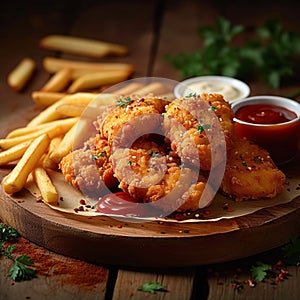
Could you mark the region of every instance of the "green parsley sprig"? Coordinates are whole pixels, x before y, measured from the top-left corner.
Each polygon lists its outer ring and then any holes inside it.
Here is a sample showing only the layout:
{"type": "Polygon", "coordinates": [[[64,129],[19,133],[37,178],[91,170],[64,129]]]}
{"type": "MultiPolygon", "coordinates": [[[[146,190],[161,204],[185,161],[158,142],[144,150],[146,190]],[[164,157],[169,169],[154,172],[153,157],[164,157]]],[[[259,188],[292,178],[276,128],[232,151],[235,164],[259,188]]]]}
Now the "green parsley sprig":
{"type": "Polygon", "coordinates": [[[257,27],[254,31],[253,38],[240,46],[235,45],[235,38],[246,32],[246,28],[241,25],[232,25],[229,20],[222,17],[216,20],[215,26],[203,26],[198,29],[198,33],[202,39],[203,43],[203,47],[190,53],[180,53],[176,55],[166,55],[165,59],[171,63],[176,69],[180,70],[182,79],[198,76],[207,75],[219,75],[235,77],[245,80],[253,79],[258,76],[268,85],[274,88],[278,88],[286,82],[296,77],[300,64],[300,33],[291,32],[283,29],[282,25],[277,20],[267,20],[263,26],[257,27]]]}
{"type": "Polygon", "coordinates": [[[28,280],[36,276],[36,271],[29,267],[34,264],[29,256],[23,254],[19,256],[15,257],[12,253],[17,247],[16,245],[12,245],[6,246],[5,243],[10,240],[17,238],[21,235],[13,228],[1,223],[0,226],[0,256],[3,256],[13,261],[13,265],[9,269],[8,273],[12,280],[19,281],[28,280]]]}
{"type": "Polygon", "coordinates": [[[121,107],[126,107],[135,100],[131,99],[129,96],[124,98],[120,97],[118,100],[116,104],[116,106],[121,107]]]}
{"type": "Polygon", "coordinates": [[[152,294],[156,294],[157,291],[167,291],[165,287],[159,283],[157,282],[145,282],[138,290],[138,291],[147,292],[152,294]]]}

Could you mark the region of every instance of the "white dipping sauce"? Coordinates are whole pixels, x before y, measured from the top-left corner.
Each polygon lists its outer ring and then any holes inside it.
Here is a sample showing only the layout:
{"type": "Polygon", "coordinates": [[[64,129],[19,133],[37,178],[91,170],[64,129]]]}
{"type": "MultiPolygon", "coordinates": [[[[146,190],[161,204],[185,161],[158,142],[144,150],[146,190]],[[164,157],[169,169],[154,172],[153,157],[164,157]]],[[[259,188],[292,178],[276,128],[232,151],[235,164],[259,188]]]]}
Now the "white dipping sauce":
{"type": "Polygon", "coordinates": [[[187,89],[183,92],[185,96],[191,93],[201,94],[202,93],[215,93],[222,94],[225,100],[229,102],[231,102],[241,97],[242,94],[240,90],[237,89],[231,85],[221,81],[198,81],[200,82],[189,84],[187,89]]]}

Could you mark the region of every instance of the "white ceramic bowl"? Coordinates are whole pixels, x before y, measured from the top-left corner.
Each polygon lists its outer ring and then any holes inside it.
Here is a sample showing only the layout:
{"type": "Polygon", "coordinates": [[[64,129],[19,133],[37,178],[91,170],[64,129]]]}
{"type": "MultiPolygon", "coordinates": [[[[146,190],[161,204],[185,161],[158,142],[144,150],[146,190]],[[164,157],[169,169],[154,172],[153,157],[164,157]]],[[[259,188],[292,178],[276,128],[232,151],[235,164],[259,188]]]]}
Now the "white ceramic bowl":
{"type": "Polygon", "coordinates": [[[228,77],[222,76],[200,76],[198,77],[194,77],[183,81],[176,85],[174,89],[174,94],[176,98],[182,97],[194,93],[199,94],[203,92],[214,93],[218,93],[223,95],[224,99],[231,103],[239,99],[245,98],[249,96],[250,92],[250,87],[245,83],[235,78],[228,77]]]}
{"type": "MultiPolygon", "coordinates": [[[[299,154],[300,130],[300,104],[297,102],[288,98],[266,95],[261,95],[235,101],[231,105],[235,115],[234,121],[235,133],[238,137],[245,137],[263,147],[269,151],[274,161],[279,164],[285,163],[291,160],[299,154]],[[249,106],[260,105],[262,104],[270,105],[284,108],[291,112],[295,115],[295,118],[289,121],[272,124],[266,124],[254,123],[249,120],[240,120],[238,111],[244,107],[249,106]]],[[[265,116],[269,113],[266,107],[263,112],[265,116]]],[[[257,122],[262,115],[261,111],[260,113],[257,122]]],[[[252,113],[252,118],[256,116],[256,115],[252,113]]]]}

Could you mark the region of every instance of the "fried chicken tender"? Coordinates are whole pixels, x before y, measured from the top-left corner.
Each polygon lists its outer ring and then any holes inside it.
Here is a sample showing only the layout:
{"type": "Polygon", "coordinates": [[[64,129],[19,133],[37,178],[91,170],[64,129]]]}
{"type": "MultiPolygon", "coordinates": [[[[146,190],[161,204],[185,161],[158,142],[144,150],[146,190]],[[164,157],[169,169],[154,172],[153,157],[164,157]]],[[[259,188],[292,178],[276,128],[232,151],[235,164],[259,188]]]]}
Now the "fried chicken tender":
{"type": "Polygon", "coordinates": [[[145,129],[149,132],[154,131],[161,123],[161,114],[164,110],[165,105],[167,102],[159,98],[140,98],[134,99],[130,97],[123,98],[120,98],[117,103],[106,112],[98,121],[98,128],[101,135],[108,140],[109,144],[122,145],[123,147],[130,146],[132,142],[144,134],[145,129]]]}
{"type": "Polygon", "coordinates": [[[232,148],[229,150],[227,164],[223,180],[221,186],[221,191],[232,198],[238,201],[249,199],[271,198],[283,191],[286,178],[283,172],[278,169],[270,157],[269,153],[264,149],[253,143],[252,143],[245,139],[240,139],[236,138],[233,142],[232,148]]]}
{"type": "Polygon", "coordinates": [[[228,102],[225,101],[222,95],[216,94],[204,94],[200,96],[182,98],[178,99],[166,106],[166,111],[164,114],[164,122],[163,124],[166,135],[172,142],[172,148],[182,159],[191,164],[200,164],[201,170],[210,170],[212,166],[217,164],[226,159],[226,149],[230,147],[231,138],[233,133],[233,118],[234,114],[228,102]]]}
{"type": "Polygon", "coordinates": [[[75,188],[80,190],[84,193],[91,196],[98,196],[104,189],[106,187],[112,190],[116,188],[118,183],[114,175],[111,163],[109,162],[110,150],[107,140],[101,139],[98,134],[96,137],[88,141],[83,148],[75,150],[63,158],[60,163],[59,166],[67,182],[74,186],[75,188]]]}
{"type": "Polygon", "coordinates": [[[163,149],[153,142],[147,141],[134,146],[130,149],[119,149],[112,154],[112,161],[115,174],[120,183],[119,187],[140,202],[150,203],[166,212],[194,210],[204,207],[210,204],[213,198],[213,191],[206,183],[204,176],[199,176],[196,171],[188,168],[182,168],[179,157],[171,151],[170,153],[166,154],[163,149]],[[206,187],[205,197],[202,197],[205,187],[206,187]]]}

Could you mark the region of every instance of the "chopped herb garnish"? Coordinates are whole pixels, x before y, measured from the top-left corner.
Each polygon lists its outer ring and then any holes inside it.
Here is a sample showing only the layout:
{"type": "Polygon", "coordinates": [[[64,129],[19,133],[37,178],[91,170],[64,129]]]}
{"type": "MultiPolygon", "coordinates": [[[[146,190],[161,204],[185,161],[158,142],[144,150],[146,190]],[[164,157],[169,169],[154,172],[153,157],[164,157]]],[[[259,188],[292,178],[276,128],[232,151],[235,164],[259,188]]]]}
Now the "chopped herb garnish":
{"type": "Polygon", "coordinates": [[[101,157],[105,157],[107,155],[106,151],[101,151],[100,154],[101,157]]]}
{"type": "Polygon", "coordinates": [[[290,243],[287,244],[282,248],[283,252],[283,258],[284,262],[288,265],[300,265],[300,237],[297,238],[293,237],[290,242],[290,243]]]}
{"type": "Polygon", "coordinates": [[[132,161],[128,161],[127,164],[128,165],[132,165],[132,161]]]}
{"type": "Polygon", "coordinates": [[[260,282],[264,280],[267,276],[267,271],[271,271],[272,269],[271,265],[263,263],[263,262],[258,261],[257,263],[256,261],[256,265],[252,266],[250,270],[251,274],[252,277],[256,280],[260,282]]]}
{"type": "Polygon", "coordinates": [[[243,166],[247,166],[247,163],[244,161],[242,161],[242,164],[243,166]]]}
{"type": "Polygon", "coordinates": [[[186,98],[196,98],[196,93],[189,93],[189,94],[184,97],[186,98]]]}
{"type": "Polygon", "coordinates": [[[35,264],[31,260],[29,256],[23,254],[19,256],[15,257],[12,254],[13,250],[17,248],[16,244],[5,247],[5,242],[11,239],[16,238],[20,236],[18,232],[14,229],[2,223],[0,226],[0,256],[4,256],[13,261],[14,263],[9,270],[8,273],[12,280],[17,281],[29,280],[35,276],[36,271],[28,266],[35,264]]]}
{"type": "Polygon", "coordinates": [[[214,106],[210,106],[209,110],[214,111],[216,111],[218,109],[214,106]]]}
{"type": "Polygon", "coordinates": [[[199,125],[197,129],[198,133],[201,134],[207,129],[211,128],[211,125],[209,124],[202,124],[204,125],[199,125]]]}
{"type": "Polygon", "coordinates": [[[181,163],[179,166],[180,169],[183,169],[184,167],[184,163],[181,163]]]}
{"type": "Polygon", "coordinates": [[[167,291],[165,287],[159,283],[157,282],[146,282],[148,283],[144,283],[138,290],[144,292],[148,292],[152,294],[156,294],[157,291],[167,291]]]}
{"type": "Polygon", "coordinates": [[[116,104],[116,106],[122,107],[126,107],[127,106],[134,101],[134,100],[129,97],[125,97],[127,98],[122,99],[124,98],[119,98],[116,104]]]}
{"type": "Polygon", "coordinates": [[[96,159],[97,161],[99,157],[97,156],[99,155],[92,154],[94,155],[91,155],[92,160],[96,161],[96,159]]]}

